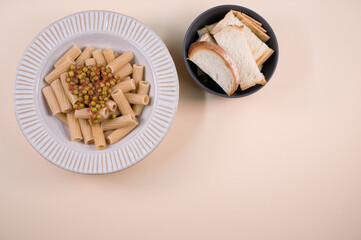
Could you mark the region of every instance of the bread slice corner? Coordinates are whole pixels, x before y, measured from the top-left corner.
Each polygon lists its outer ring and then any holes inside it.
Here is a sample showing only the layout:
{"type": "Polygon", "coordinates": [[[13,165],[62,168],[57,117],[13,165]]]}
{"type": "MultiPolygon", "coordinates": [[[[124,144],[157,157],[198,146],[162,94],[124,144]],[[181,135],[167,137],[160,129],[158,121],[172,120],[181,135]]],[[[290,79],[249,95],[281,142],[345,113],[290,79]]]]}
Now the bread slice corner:
{"type": "Polygon", "coordinates": [[[234,61],[237,67],[238,71],[240,75],[240,86],[243,91],[257,84],[261,84],[263,85],[267,83],[264,76],[260,71],[254,58],[251,50],[248,44],[245,35],[245,31],[246,27],[242,26],[230,25],[221,30],[221,31],[214,35],[214,37],[219,46],[223,48],[229,55],[234,61]]]}
{"type": "Polygon", "coordinates": [[[225,91],[228,96],[232,95],[238,87],[239,83],[239,75],[236,64],[232,58],[228,55],[226,51],[216,44],[202,41],[193,43],[190,47],[188,53],[189,60],[196,64],[199,68],[207,74],[225,91]]]}

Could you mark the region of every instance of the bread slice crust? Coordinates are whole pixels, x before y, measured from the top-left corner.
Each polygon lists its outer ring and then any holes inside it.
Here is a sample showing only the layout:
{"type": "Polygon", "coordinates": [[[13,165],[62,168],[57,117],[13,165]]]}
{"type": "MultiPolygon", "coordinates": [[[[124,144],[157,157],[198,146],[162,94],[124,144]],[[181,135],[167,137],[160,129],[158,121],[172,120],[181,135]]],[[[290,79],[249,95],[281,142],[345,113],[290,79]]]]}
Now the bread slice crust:
{"type": "Polygon", "coordinates": [[[239,83],[239,78],[238,69],[234,61],[228,54],[225,50],[216,44],[208,42],[200,41],[202,42],[196,42],[192,43],[189,49],[188,54],[189,59],[191,60],[193,56],[197,51],[204,50],[211,51],[219,56],[230,70],[231,70],[233,77],[234,81],[233,81],[231,90],[225,93],[230,96],[237,90],[239,83]]]}

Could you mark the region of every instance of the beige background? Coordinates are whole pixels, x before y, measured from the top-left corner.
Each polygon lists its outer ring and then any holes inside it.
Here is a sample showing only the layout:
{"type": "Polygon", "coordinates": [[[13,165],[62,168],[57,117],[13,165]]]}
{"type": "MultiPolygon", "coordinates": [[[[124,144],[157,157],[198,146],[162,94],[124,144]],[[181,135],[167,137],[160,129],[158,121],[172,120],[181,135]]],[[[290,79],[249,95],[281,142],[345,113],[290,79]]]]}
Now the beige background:
{"type": "Polygon", "coordinates": [[[278,37],[280,52],[278,68],[270,83],[256,94],[242,99],[223,99],[206,93],[193,83],[185,69],[181,53],[184,34],[191,21],[203,11],[221,3],[215,0],[206,2],[192,0],[172,2],[163,0],[143,1],[101,1],[97,0],[25,1],[2,1],[0,11],[1,55],[0,59],[1,77],[0,100],[2,104],[0,150],[0,239],[209,239],[342,240],[361,240],[361,117],[360,40],[361,2],[357,0],[331,1],[283,1],[279,0],[241,1],[229,1],[251,8],[268,20],[278,37]],[[37,33],[49,24],[71,13],[91,9],[107,9],[133,16],[151,27],[165,42],[174,58],[179,73],[180,89],[179,108],[173,125],[164,141],[150,156],[137,165],[119,173],[101,176],[86,176],[65,171],[44,160],[28,143],[21,133],[13,113],[12,90],[16,67],[24,50],[37,33]]]}

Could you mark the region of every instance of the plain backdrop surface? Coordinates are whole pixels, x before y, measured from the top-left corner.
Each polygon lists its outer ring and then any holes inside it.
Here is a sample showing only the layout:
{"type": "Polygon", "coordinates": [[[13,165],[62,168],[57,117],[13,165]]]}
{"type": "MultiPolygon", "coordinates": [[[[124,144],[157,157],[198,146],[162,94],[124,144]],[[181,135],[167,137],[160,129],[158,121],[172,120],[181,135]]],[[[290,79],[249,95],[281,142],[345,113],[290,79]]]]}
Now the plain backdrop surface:
{"type": "Polygon", "coordinates": [[[114,1],[76,0],[51,1],[39,0],[35,1],[2,1],[0,11],[0,61],[1,77],[0,98],[2,113],[0,119],[0,239],[190,239],[305,240],[361,240],[361,81],[360,74],[361,2],[356,0],[334,1],[266,1],[176,1],[114,1]],[[13,82],[17,65],[27,45],[43,28],[62,17],[76,12],[92,9],[102,9],[123,13],[144,22],[162,38],[172,54],[179,74],[180,90],[179,106],[173,125],[165,139],[151,155],[138,164],[124,171],[109,175],[97,176],[75,174],[58,168],[44,159],[30,146],[18,127],[13,110],[13,82]],[[280,53],[278,68],[269,84],[252,96],[239,99],[224,99],[206,93],[193,83],[185,68],[181,54],[183,38],[188,26],[201,12],[220,4],[240,4],[257,12],[265,18],[273,28],[278,38],[280,53]]]}

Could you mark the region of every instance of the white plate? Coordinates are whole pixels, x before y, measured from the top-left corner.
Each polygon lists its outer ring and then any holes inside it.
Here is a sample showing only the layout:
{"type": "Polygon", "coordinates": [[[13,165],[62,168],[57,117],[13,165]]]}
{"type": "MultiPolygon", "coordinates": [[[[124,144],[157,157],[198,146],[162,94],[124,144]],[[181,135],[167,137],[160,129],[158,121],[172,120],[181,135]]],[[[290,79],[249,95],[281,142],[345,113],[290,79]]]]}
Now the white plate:
{"type": "Polygon", "coordinates": [[[165,136],[170,127],[177,109],[179,90],[177,74],[174,63],[165,45],[158,36],[142,23],[130,17],[117,13],[105,11],[85,11],[68,16],[52,24],[38,34],[28,47],[23,55],[16,72],[14,91],[14,104],[16,117],[23,134],[35,149],[45,158],[56,165],[68,170],[80,173],[99,174],[115,172],[127,168],[143,159],[155,149],[165,136]],[[151,104],[146,106],[140,118],[140,125],[128,135],[117,143],[109,146],[104,150],[95,150],[94,145],[86,145],[82,142],[70,142],[67,126],[63,125],[57,118],[52,116],[43,96],[41,90],[46,84],[44,77],[51,69],[56,60],[74,44],[81,48],[89,45],[105,49],[109,47],[119,52],[130,50],[135,53],[135,62],[145,64],[145,80],[150,82],[151,86],[150,92],[151,104]]]}

